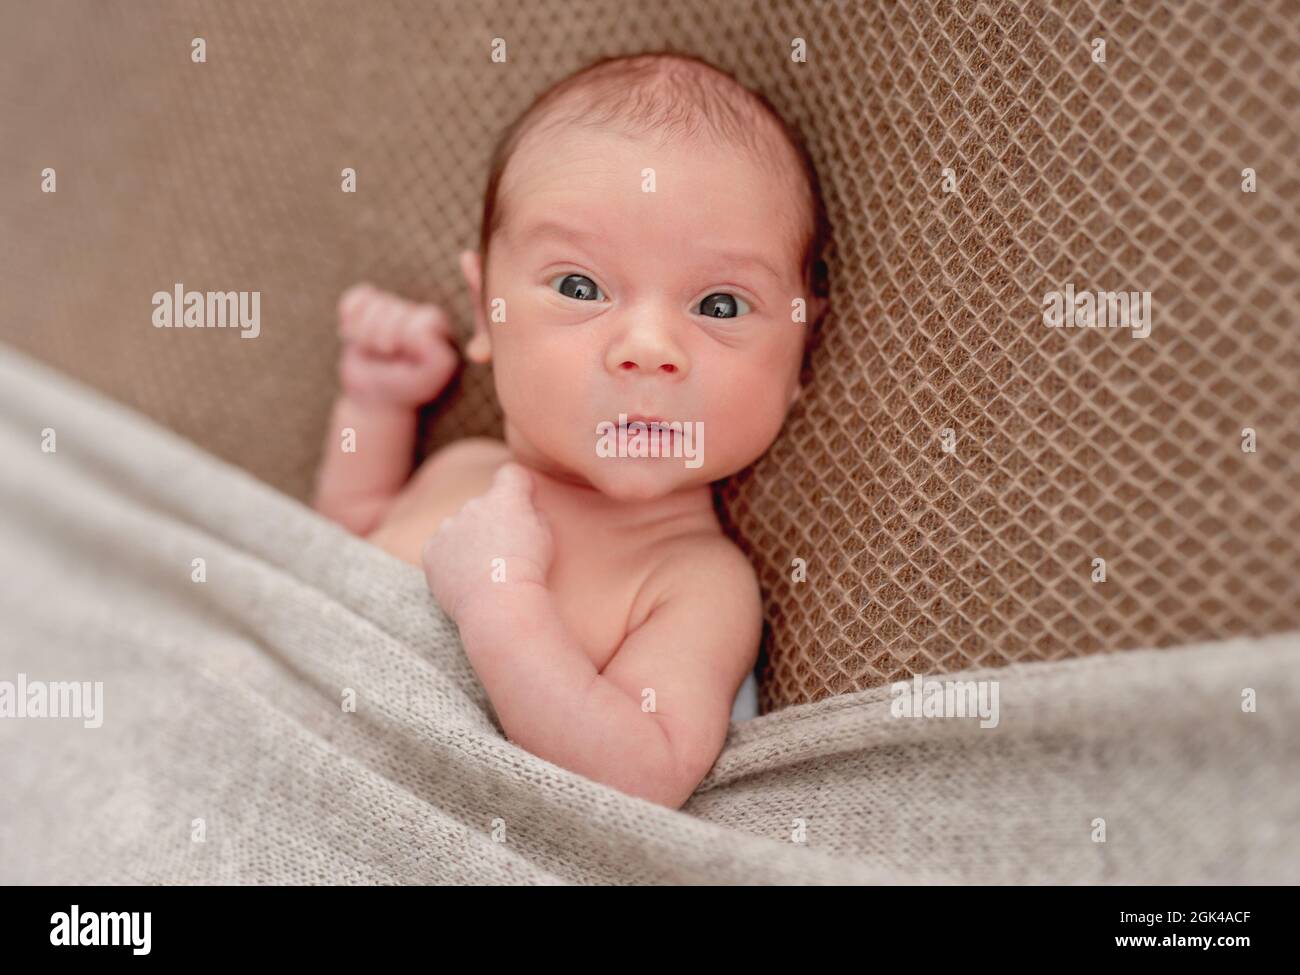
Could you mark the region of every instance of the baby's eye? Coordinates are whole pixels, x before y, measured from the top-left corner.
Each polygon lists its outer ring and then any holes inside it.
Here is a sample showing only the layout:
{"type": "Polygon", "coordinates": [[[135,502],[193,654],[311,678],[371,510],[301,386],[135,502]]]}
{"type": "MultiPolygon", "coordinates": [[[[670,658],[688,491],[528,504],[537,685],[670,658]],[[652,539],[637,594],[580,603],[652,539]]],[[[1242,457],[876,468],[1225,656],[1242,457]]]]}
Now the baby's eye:
{"type": "Polygon", "coordinates": [[[705,316],[719,318],[733,318],[746,313],[750,310],[747,304],[737,296],[725,293],[716,293],[708,296],[700,302],[699,313],[705,316]]]}
{"type": "Polygon", "coordinates": [[[604,297],[597,285],[589,278],[583,275],[570,273],[559,277],[552,281],[552,287],[556,287],[556,281],[559,281],[558,288],[559,292],[567,297],[584,301],[598,301],[604,297]]]}

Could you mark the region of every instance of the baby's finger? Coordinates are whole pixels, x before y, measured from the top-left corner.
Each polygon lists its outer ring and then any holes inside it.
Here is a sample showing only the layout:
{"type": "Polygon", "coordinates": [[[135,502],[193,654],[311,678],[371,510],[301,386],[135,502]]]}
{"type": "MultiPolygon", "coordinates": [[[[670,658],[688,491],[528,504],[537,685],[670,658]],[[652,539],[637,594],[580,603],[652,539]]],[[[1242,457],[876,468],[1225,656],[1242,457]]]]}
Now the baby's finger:
{"type": "Polygon", "coordinates": [[[374,289],[367,285],[359,285],[349,289],[339,300],[339,322],[338,333],[343,342],[355,342],[364,337],[364,322],[370,307],[376,297],[374,289]]]}
{"type": "Polygon", "coordinates": [[[385,316],[386,300],[384,293],[376,289],[368,289],[352,307],[352,313],[340,320],[340,334],[347,341],[356,343],[362,346],[373,346],[376,329],[385,316]]]}
{"type": "Polygon", "coordinates": [[[426,306],[405,318],[402,327],[402,339],[405,344],[412,347],[418,347],[428,344],[439,337],[439,332],[436,321],[437,309],[432,306],[426,306]]]}
{"type": "Polygon", "coordinates": [[[530,500],[533,489],[533,480],[531,475],[523,465],[512,462],[507,462],[500,467],[495,475],[490,489],[495,492],[530,500]]]}
{"type": "Polygon", "coordinates": [[[437,305],[430,305],[431,323],[435,332],[454,342],[457,338],[450,317],[442,307],[437,305]]]}
{"type": "Polygon", "coordinates": [[[367,300],[374,291],[373,286],[366,282],[362,282],[354,285],[343,291],[339,299],[337,308],[341,318],[347,317],[355,313],[359,306],[367,300]]]}
{"type": "Polygon", "coordinates": [[[366,310],[362,331],[364,344],[369,348],[385,356],[393,354],[397,347],[399,322],[394,317],[391,301],[381,296],[370,303],[366,310]]]}
{"type": "Polygon", "coordinates": [[[430,387],[435,393],[442,389],[460,365],[461,358],[459,348],[454,344],[438,338],[429,346],[418,351],[413,363],[418,373],[426,378],[430,387]]]}

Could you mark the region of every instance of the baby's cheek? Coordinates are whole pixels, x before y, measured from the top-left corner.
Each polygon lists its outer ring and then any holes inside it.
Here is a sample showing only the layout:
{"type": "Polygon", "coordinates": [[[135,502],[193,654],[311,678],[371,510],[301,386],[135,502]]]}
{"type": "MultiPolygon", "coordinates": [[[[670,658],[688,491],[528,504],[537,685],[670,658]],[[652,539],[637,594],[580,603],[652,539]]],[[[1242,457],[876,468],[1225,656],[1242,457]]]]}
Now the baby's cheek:
{"type": "Polygon", "coordinates": [[[764,382],[758,382],[748,387],[736,387],[745,395],[729,397],[728,401],[714,410],[713,422],[706,425],[705,435],[715,434],[714,447],[721,457],[737,469],[747,465],[767,450],[781,429],[785,414],[786,398],[783,383],[769,378],[764,382]]]}
{"type": "Polygon", "coordinates": [[[535,444],[561,443],[581,425],[587,425],[583,397],[588,384],[582,374],[582,357],[556,348],[544,341],[530,341],[528,336],[520,334],[501,344],[501,354],[494,364],[498,396],[503,409],[519,429],[535,444]]]}

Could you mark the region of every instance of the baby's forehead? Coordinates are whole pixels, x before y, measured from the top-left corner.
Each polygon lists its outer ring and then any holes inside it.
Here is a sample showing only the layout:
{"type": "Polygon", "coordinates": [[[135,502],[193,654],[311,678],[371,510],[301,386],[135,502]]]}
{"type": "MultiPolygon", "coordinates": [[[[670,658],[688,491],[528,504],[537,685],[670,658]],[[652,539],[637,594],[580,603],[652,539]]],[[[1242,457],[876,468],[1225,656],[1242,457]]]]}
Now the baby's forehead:
{"type": "Polygon", "coordinates": [[[522,129],[518,152],[529,140],[535,144],[577,127],[596,133],[642,139],[662,147],[673,145],[710,145],[748,155],[773,167],[797,172],[801,168],[798,154],[779,120],[749,91],[725,76],[710,83],[708,97],[681,98],[680,88],[666,93],[661,82],[632,83],[616,100],[602,100],[595,83],[569,90],[553,104],[537,107],[522,129]]]}
{"type": "Polygon", "coordinates": [[[662,130],[630,130],[571,122],[534,133],[521,145],[498,189],[498,228],[514,240],[524,239],[540,224],[577,221],[612,238],[639,234],[643,226],[636,217],[643,199],[677,225],[684,249],[697,237],[759,237],[774,263],[799,262],[812,219],[798,156],[755,152],[749,143],[729,143],[706,134],[664,134],[662,130]],[[661,199],[668,209],[649,202],[661,199]]]}
{"type": "Polygon", "coordinates": [[[617,157],[631,157],[645,162],[647,169],[656,161],[673,159],[689,178],[691,161],[704,158],[729,160],[737,167],[750,167],[783,180],[785,190],[804,181],[804,176],[796,151],[775,132],[756,133],[750,140],[736,140],[705,131],[684,132],[667,125],[629,126],[613,122],[592,123],[579,120],[561,119],[529,132],[518,145],[503,175],[502,185],[521,181],[518,177],[552,171],[560,178],[571,174],[577,182],[587,172],[597,170],[617,157]]]}
{"type": "MultiPolygon", "coordinates": [[[[514,217],[532,198],[555,194],[580,197],[609,185],[611,167],[624,167],[616,179],[625,190],[635,184],[638,192],[646,191],[647,179],[661,179],[675,185],[681,173],[688,181],[706,167],[705,159],[736,178],[726,182],[726,190],[762,183],[761,198],[780,202],[764,211],[790,253],[797,256],[811,220],[811,192],[797,154],[777,128],[754,132],[750,139],[729,139],[717,132],[676,130],[668,126],[628,126],[602,120],[597,122],[561,116],[532,129],[520,140],[498,186],[497,227],[504,228],[515,222],[514,217]],[[672,171],[663,172],[663,164],[671,159],[672,171]]],[[[737,192],[736,208],[759,203],[737,192]]]]}

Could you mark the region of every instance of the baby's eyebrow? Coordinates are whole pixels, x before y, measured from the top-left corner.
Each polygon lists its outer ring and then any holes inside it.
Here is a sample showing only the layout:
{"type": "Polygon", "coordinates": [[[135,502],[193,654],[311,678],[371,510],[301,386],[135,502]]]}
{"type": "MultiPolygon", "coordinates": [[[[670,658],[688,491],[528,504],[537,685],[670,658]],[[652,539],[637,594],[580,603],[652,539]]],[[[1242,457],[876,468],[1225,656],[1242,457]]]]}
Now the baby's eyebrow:
{"type": "Polygon", "coordinates": [[[750,266],[765,273],[776,281],[780,281],[782,276],[764,257],[757,253],[747,252],[728,252],[715,252],[710,259],[710,265],[719,267],[726,266],[750,266]]]}
{"type": "MultiPolygon", "coordinates": [[[[606,243],[610,240],[606,235],[589,229],[571,226],[548,218],[523,227],[518,234],[525,242],[547,237],[590,243],[606,243]]],[[[763,272],[776,281],[780,281],[782,276],[763,255],[756,252],[742,251],[718,251],[712,253],[701,263],[710,268],[749,266],[763,272]]]]}
{"type": "Polygon", "coordinates": [[[584,228],[575,227],[552,220],[543,220],[536,223],[524,226],[519,232],[519,236],[526,241],[541,237],[553,237],[562,239],[582,241],[604,241],[608,239],[603,234],[584,228]]]}

